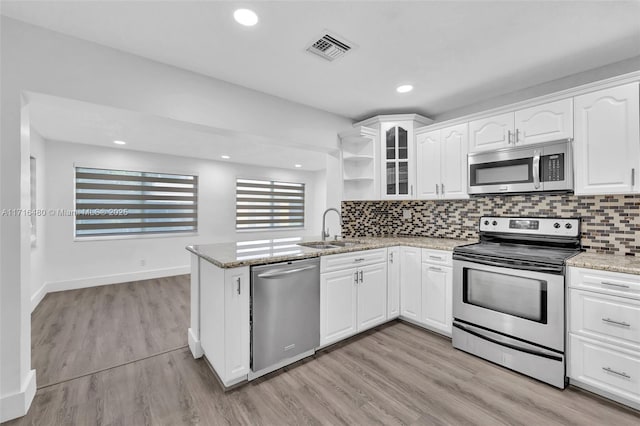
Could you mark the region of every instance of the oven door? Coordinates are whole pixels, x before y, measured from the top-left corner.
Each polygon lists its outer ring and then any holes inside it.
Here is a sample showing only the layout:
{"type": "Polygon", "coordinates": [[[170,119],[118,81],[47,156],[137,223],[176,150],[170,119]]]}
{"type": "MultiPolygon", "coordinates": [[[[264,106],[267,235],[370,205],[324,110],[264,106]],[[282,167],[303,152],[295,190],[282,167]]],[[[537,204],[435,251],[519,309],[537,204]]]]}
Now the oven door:
{"type": "Polygon", "coordinates": [[[453,315],[455,319],[509,336],[524,340],[557,351],[564,352],[564,275],[486,265],[470,261],[454,260],[453,277],[453,315]]]}

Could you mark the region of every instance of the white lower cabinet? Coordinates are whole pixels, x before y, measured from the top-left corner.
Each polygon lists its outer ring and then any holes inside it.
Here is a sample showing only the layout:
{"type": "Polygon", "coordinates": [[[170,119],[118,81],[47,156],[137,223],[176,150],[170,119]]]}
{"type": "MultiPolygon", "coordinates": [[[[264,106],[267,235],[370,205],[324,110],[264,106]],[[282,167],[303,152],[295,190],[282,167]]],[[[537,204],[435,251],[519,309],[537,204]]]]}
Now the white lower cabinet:
{"type": "Polygon", "coordinates": [[[347,270],[325,273],[321,275],[321,296],[320,300],[321,308],[321,319],[320,330],[321,340],[320,344],[323,346],[330,343],[338,341],[356,333],[357,323],[356,311],[357,307],[357,287],[355,282],[358,278],[356,269],[347,269],[347,270]]]}
{"type": "Polygon", "coordinates": [[[413,247],[406,247],[402,246],[400,250],[400,316],[411,321],[419,322],[421,317],[421,249],[413,247]]]}
{"type": "Polygon", "coordinates": [[[569,268],[569,307],[568,312],[569,328],[568,373],[571,383],[640,409],[640,292],[640,276],[577,268],[569,268]]]}
{"type": "Polygon", "coordinates": [[[399,317],[400,313],[400,247],[392,247],[388,249],[388,264],[387,287],[387,297],[388,301],[387,306],[387,315],[388,319],[393,319],[399,317]]]}
{"type": "Polygon", "coordinates": [[[249,311],[250,299],[250,272],[249,267],[244,267],[228,269],[219,268],[208,261],[200,259],[200,283],[201,317],[200,332],[202,348],[208,360],[225,386],[229,386],[246,379],[250,368],[250,315],[249,311]]]}
{"type": "Polygon", "coordinates": [[[450,336],[452,331],[452,267],[442,266],[426,263],[422,263],[422,313],[421,322],[433,329],[441,332],[450,336]]]}
{"type": "Polygon", "coordinates": [[[387,263],[380,263],[362,267],[358,272],[360,281],[357,285],[357,331],[359,332],[383,323],[387,320],[387,263]]]}
{"type": "Polygon", "coordinates": [[[401,301],[400,317],[439,333],[450,336],[452,331],[452,253],[446,251],[408,247],[401,247],[400,251],[401,259],[400,275],[401,281],[400,297],[401,301]]]}
{"type": "Polygon", "coordinates": [[[622,402],[629,403],[636,408],[640,408],[640,354],[636,351],[628,351],[616,346],[607,344],[594,340],[572,335],[570,339],[571,350],[570,369],[570,376],[572,380],[576,380],[585,385],[594,392],[603,392],[605,396],[621,397],[627,400],[622,402]]]}
{"type": "MultiPolygon", "coordinates": [[[[387,305],[388,301],[387,292],[387,261],[367,265],[347,267],[341,270],[321,273],[320,308],[320,345],[324,346],[338,341],[364,330],[383,323],[387,320],[387,305]]],[[[339,262],[342,257],[356,260],[364,257],[354,257],[354,252],[349,254],[328,256],[323,261],[324,266],[339,262]]]]}

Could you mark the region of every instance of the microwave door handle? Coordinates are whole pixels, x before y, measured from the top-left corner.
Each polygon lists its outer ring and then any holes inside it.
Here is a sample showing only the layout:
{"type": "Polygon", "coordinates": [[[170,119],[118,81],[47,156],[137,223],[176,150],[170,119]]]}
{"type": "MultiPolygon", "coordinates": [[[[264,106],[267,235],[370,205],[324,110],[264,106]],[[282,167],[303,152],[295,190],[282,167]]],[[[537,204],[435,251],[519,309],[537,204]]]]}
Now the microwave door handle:
{"type": "Polygon", "coordinates": [[[540,150],[534,150],[533,166],[532,175],[533,173],[534,186],[535,190],[540,188],[540,150]]]}

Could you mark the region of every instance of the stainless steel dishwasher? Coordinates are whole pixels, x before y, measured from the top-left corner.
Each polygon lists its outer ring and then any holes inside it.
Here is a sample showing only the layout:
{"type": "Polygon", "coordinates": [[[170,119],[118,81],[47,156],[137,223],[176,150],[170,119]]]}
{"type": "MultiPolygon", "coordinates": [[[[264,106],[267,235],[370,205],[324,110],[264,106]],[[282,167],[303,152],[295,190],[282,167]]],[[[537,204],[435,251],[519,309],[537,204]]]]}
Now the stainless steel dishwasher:
{"type": "Polygon", "coordinates": [[[309,355],[313,354],[320,341],[320,258],[310,259],[251,267],[251,368],[250,379],[255,378],[309,355]]]}

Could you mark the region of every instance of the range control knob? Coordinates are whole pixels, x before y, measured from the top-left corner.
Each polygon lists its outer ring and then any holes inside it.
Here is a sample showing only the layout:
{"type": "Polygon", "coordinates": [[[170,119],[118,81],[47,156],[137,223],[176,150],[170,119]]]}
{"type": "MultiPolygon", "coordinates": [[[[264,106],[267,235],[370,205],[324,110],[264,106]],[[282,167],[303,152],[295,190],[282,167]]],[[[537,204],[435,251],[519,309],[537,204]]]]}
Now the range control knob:
{"type": "Polygon", "coordinates": [[[565,226],[566,229],[570,229],[572,228],[572,224],[570,223],[566,223],[565,226]]]}
{"type": "Polygon", "coordinates": [[[560,223],[556,222],[553,226],[557,229],[561,227],[560,223]]]}
{"type": "Polygon", "coordinates": [[[485,220],[484,223],[485,226],[488,226],[490,222],[487,220],[485,220]]]}
{"type": "Polygon", "coordinates": [[[498,222],[497,224],[497,221],[494,220],[492,223],[493,226],[497,226],[498,222]]]}

